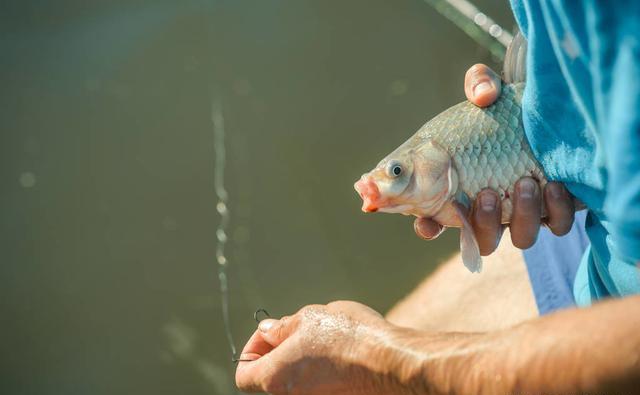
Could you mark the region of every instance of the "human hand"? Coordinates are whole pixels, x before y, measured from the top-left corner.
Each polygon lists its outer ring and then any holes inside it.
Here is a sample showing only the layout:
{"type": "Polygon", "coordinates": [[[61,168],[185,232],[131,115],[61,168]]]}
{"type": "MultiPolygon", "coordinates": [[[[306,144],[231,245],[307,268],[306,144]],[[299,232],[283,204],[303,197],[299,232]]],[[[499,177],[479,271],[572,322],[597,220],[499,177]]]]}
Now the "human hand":
{"type": "MultiPolygon", "coordinates": [[[[556,182],[548,182],[542,191],[538,183],[533,178],[523,177],[516,184],[512,199],[513,211],[509,226],[513,245],[522,249],[529,248],[535,243],[541,222],[541,216],[543,204],[547,215],[543,220],[553,233],[560,236],[569,232],[573,223],[575,210],[572,198],[564,186],[556,182]]],[[[482,255],[489,255],[497,248],[503,229],[501,222],[501,203],[498,194],[489,188],[479,193],[471,210],[470,219],[482,255]]],[[[480,107],[491,106],[499,96],[501,91],[501,81],[499,76],[486,65],[476,64],[466,72],[464,87],[465,95],[469,101],[480,107]]],[[[436,238],[444,229],[441,225],[428,218],[417,218],[414,223],[414,228],[418,236],[427,240],[436,238]]]]}
{"type": "Polygon", "coordinates": [[[326,395],[331,393],[343,395],[400,393],[397,388],[393,388],[395,367],[400,361],[394,362],[385,357],[382,342],[388,338],[395,327],[384,320],[382,316],[373,310],[359,303],[341,301],[322,305],[306,306],[295,314],[279,319],[264,319],[243,349],[240,359],[253,361],[239,363],[236,373],[236,383],[240,390],[250,392],[266,392],[277,395],[284,394],[326,395]]]}

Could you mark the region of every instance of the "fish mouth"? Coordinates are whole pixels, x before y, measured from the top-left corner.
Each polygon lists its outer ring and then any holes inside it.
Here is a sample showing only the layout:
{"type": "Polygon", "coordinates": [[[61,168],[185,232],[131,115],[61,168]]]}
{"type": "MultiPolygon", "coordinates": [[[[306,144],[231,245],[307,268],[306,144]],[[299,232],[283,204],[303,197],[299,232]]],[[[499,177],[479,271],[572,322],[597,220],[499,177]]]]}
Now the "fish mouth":
{"type": "Polygon", "coordinates": [[[379,210],[380,204],[380,192],[378,187],[374,180],[369,176],[364,176],[353,185],[355,189],[363,200],[362,211],[365,212],[375,212],[379,210]]]}

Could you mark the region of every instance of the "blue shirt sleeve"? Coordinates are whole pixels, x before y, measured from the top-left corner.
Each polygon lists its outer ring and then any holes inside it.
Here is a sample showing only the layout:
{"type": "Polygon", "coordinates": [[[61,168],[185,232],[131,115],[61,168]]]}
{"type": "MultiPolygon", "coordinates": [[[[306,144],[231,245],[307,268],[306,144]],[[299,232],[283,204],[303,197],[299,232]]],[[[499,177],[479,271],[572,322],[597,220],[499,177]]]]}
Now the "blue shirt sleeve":
{"type": "Polygon", "coordinates": [[[523,98],[523,121],[527,138],[535,155],[549,179],[563,182],[573,194],[590,208],[584,227],[591,243],[582,259],[574,281],[574,295],[578,304],[583,305],[608,296],[622,296],[640,292],[640,198],[640,1],[607,2],[594,0],[574,1],[564,0],[512,0],[512,6],[518,23],[529,43],[527,58],[527,85],[523,98]]]}
{"type": "Polygon", "coordinates": [[[594,99],[598,129],[601,133],[602,142],[605,152],[608,181],[604,209],[611,223],[614,253],[625,259],[636,263],[640,262],[640,5],[639,1],[610,3],[599,1],[589,1],[586,15],[586,27],[591,43],[592,72],[594,79],[594,99]]]}

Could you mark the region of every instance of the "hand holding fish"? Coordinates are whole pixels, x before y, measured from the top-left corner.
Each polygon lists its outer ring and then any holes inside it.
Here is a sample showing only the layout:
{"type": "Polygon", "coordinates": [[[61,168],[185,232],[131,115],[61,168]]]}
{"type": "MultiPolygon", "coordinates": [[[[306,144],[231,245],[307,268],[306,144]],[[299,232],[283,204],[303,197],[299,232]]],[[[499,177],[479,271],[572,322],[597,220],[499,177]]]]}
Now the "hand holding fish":
{"type": "Polygon", "coordinates": [[[469,101],[478,107],[462,103],[447,110],[422,127],[415,135],[379,163],[376,168],[362,177],[355,186],[363,199],[363,211],[397,212],[418,217],[413,225],[417,234],[428,240],[438,236],[446,226],[461,227],[461,248],[465,265],[472,271],[479,271],[481,267],[480,255],[488,255],[498,246],[503,226],[510,225],[513,244],[519,248],[529,248],[535,241],[542,220],[557,234],[562,236],[571,229],[575,207],[572,198],[561,184],[547,181],[540,167],[532,156],[524,135],[520,113],[520,102],[524,85],[520,83],[506,85],[503,89],[500,77],[485,65],[474,65],[465,75],[465,93],[469,101]]]}
{"type": "MultiPolygon", "coordinates": [[[[520,182],[527,183],[526,187],[535,191],[531,196],[519,194],[520,188],[516,188],[515,207],[510,225],[510,232],[513,245],[524,250],[534,244],[539,229],[541,205],[544,204],[547,215],[542,221],[555,235],[562,236],[569,232],[573,223],[575,209],[571,197],[566,189],[561,183],[549,182],[544,187],[541,200],[540,188],[537,182],[529,177],[523,177],[520,182]]],[[[490,255],[497,247],[504,227],[500,223],[501,213],[500,201],[496,192],[488,188],[481,191],[476,199],[471,215],[471,221],[480,250],[482,256],[490,255]]],[[[496,101],[500,94],[502,83],[500,77],[492,70],[484,64],[476,64],[469,69],[465,75],[464,90],[466,96],[469,101],[479,107],[486,107],[491,105],[496,101]]],[[[429,218],[417,218],[414,223],[414,228],[418,236],[426,240],[431,240],[439,236],[445,228],[429,218]]]]}

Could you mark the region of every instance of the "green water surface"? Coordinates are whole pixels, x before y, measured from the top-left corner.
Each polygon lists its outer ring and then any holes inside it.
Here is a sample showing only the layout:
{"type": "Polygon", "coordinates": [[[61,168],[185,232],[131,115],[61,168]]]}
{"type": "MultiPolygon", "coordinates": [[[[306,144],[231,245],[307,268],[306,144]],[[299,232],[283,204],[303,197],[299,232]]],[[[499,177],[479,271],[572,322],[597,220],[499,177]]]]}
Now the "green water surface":
{"type": "MultiPolygon", "coordinates": [[[[384,312],[457,248],[458,231],[449,231],[437,241],[423,242],[413,234],[412,219],[397,215],[363,215],[352,183],[436,113],[463,99],[463,72],[476,61],[496,66],[489,53],[421,0],[277,1],[74,1],[58,1],[11,1],[0,4],[0,319],[0,394],[234,394],[232,365],[222,323],[215,257],[215,232],[218,222],[213,185],[214,148],[211,120],[212,89],[221,97],[227,133],[227,185],[231,215],[228,251],[232,328],[239,347],[255,328],[252,312],[262,306],[275,315],[290,314],[305,304],[344,299],[358,300],[384,312]]],[[[514,25],[507,2],[482,1],[477,5],[508,29],[514,25]]]]}

